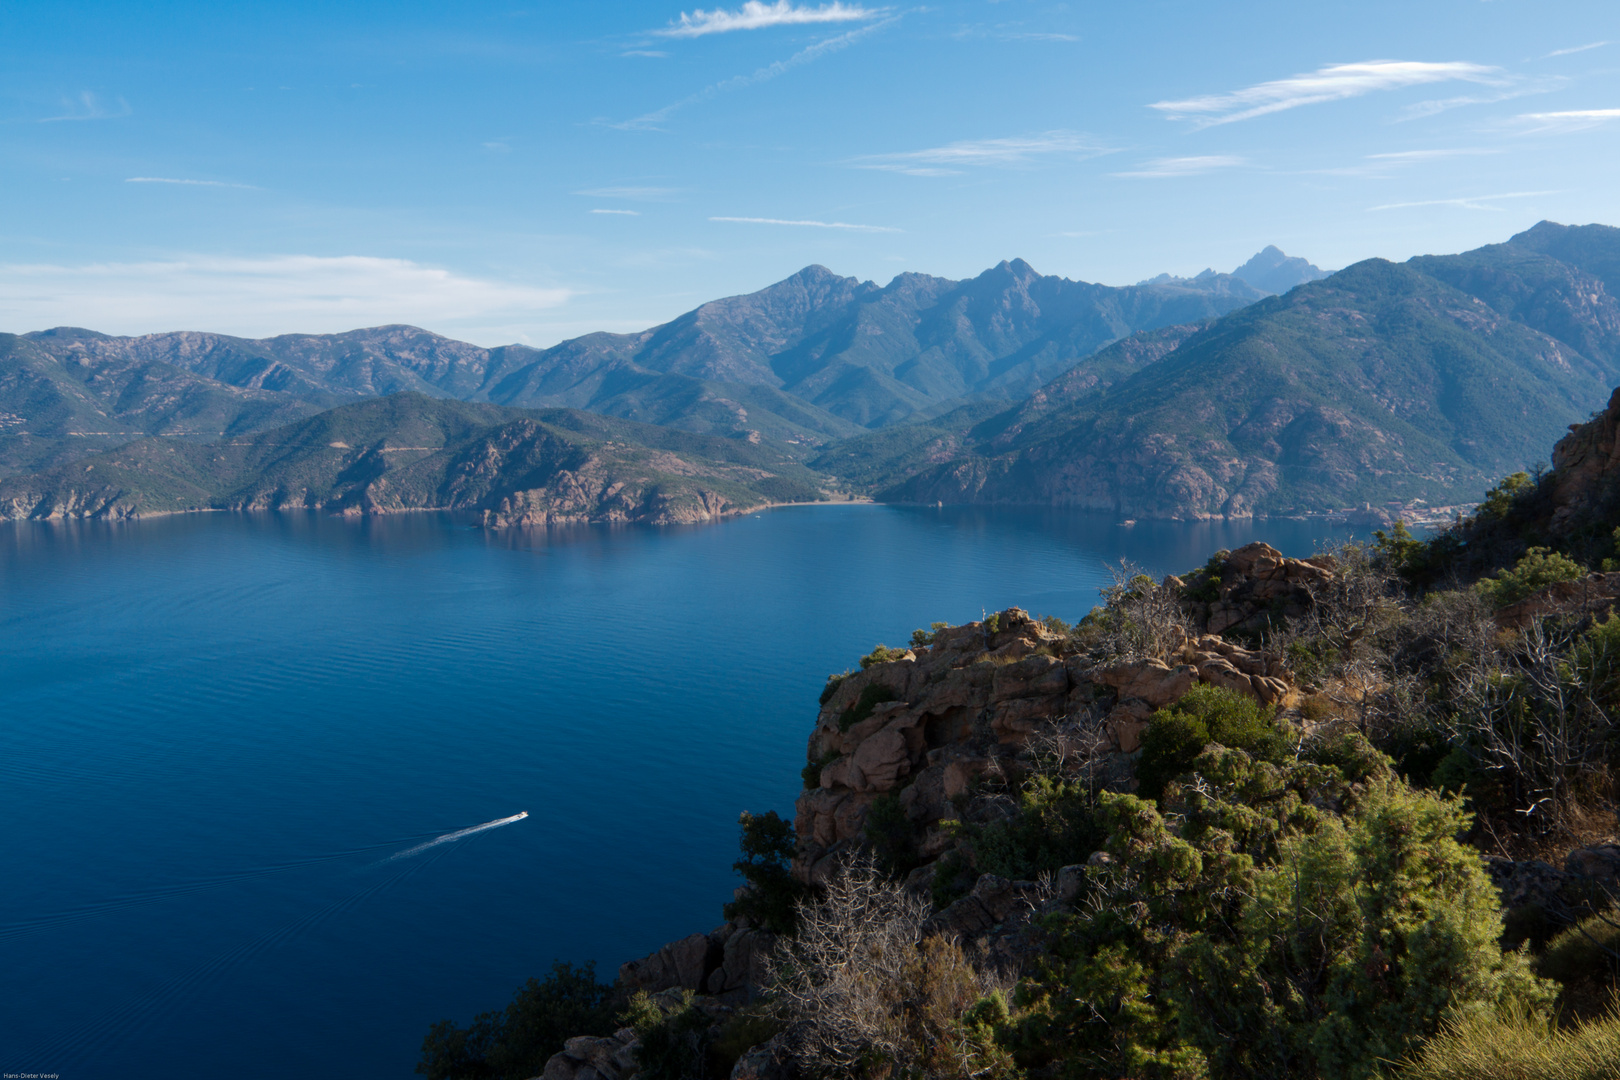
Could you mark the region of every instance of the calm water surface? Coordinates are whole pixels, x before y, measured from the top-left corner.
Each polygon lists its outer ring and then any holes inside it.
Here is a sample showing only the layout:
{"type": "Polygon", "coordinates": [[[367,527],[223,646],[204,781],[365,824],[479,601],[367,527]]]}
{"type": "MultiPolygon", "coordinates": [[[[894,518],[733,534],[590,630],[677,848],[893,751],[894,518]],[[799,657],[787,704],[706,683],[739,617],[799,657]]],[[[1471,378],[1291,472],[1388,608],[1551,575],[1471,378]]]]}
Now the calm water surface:
{"type": "Polygon", "coordinates": [[[1158,575],[1200,565],[1211,551],[1263,537],[1292,555],[1333,534],[1325,524],[1142,524],[1131,530],[1090,515],[839,506],[784,509],[704,527],[489,534],[431,514],[354,523],[313,516],[200,515],[127,523],[0,528],[0,1071],[55,1071],[65,1079],[409,1078],[427,1025],[496,1007],[555,958],[597,962],[603,974],[673,938],[716,925],[730,890],[739,810],[790,810],[821,683],[880,641],[902,645],[913,628],[1015,606],[1074,619],[1091,607],[1110,564],[1125,555],[1158,575]],[[399,856],[444,834],[522,812],[529,818],[399,856]]]}

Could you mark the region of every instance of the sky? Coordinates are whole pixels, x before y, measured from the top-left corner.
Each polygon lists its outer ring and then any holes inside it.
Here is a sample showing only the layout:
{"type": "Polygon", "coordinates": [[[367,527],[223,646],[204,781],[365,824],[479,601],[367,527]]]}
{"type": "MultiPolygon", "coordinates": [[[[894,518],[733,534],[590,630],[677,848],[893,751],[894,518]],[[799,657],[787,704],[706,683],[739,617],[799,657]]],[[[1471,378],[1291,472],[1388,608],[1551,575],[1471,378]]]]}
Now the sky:
{"type": "Polygon", "coordinates": [[[661,323],[709,299],[757,290],[812,263],[882,284],[905,270],[961,279],[1016,257],[1049,274],[1120,286],[1158,274],[1232,269],[1269,243],[1332,270],[1362,259],[1460,251],[1505,239],[1540,220],[1620,225],[1620,9],[1612,0],[1429,0],[1314,2],[948,0],[916,6],[835,0],[752,0],[702,8],[675,2],[100,3],[7,0],[0,20],[0,332],[75,325],[121,335],[187,329],[259,336],[405,322],[483,345],[545,345],[595,330],[630,331],[661,323]]]}

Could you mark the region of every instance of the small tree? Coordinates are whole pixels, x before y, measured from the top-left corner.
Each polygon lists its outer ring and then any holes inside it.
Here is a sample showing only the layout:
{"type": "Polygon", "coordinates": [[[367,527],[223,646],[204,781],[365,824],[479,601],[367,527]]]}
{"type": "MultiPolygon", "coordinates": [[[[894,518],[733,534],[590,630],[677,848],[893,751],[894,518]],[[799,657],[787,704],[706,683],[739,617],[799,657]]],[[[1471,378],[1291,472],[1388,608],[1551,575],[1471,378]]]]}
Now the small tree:
{"type": "Polygon", "coordinates": [[[807,895],[808,888],[791,875],[791,863],[797,845],[793,826],[772,810],[761,814],[742,813],[739,818],[742,858],[732,866],[748,883],[746,889],[736,900],[724,906],[725,918],[746,917],[763,928],[778,933],[791,934],[795,931],[798,902],[807,895]]]}

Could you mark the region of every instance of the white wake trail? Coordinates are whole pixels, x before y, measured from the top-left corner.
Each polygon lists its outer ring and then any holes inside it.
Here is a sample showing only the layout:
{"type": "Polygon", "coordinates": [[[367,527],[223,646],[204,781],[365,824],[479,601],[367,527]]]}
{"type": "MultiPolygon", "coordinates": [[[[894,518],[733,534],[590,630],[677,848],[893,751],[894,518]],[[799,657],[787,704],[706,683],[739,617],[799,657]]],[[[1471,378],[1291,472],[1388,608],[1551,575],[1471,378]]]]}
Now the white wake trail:
{"type": "Polygon", "coordinates": [[[389,862],[412,857],[435,846],[457,840],[474,834],[508,825],[529,817],[527,810],[514,815],[444,834],[429,841],[398,852],[384,862],[389,862]]]}

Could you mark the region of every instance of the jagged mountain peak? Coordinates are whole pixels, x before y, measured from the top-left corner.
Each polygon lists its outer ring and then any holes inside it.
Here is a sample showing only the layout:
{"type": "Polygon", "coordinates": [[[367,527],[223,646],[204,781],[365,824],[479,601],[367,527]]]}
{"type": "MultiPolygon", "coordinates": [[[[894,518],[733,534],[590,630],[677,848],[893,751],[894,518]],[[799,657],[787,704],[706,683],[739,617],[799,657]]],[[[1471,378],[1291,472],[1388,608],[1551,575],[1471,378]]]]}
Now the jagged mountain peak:
{"type": "Polygon", "coordinates": [[[1298,285],[1326,277],[1327,273],[1303,258],[1288,256],[1276,245],[1269,245],[1231,272],[1233,276],[1264,292],[1275,294],[1284,293],[1298,285]]]}

